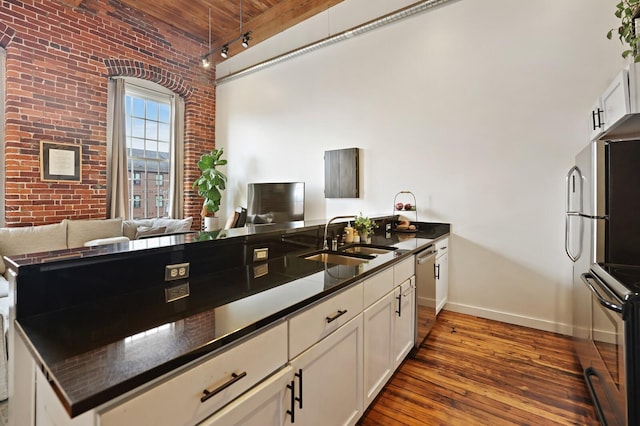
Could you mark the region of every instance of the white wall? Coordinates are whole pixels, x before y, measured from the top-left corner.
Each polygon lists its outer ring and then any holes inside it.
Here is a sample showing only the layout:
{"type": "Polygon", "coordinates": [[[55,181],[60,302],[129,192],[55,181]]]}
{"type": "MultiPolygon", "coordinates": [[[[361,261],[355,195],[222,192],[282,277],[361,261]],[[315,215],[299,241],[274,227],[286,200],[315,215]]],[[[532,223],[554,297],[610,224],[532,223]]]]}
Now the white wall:
{"type": "MultiPolygon", "coordinates": [[[[614,0],[458,0],[402,21],[223,84],[217,87],[216,145],[225,148],[229,181],[226,210],[246,204],[246,183],[260,181],[306,181],[306,219],[316,219],[361,211],[370,215],[391,213],[394,195],[400,190],[412,190],[417,198],[419,220],[451,222],[452,226],[450,261],[450,292],[448,309],[569,334],[571,319],[571,263],[564,253],[564,178],[576,152],[588,143],[587,127],[588,109],[612,76],[623,66],[620,42],[606,40],[605,33],[616,24],[614,0]],[[324,200],[323,151],[351,147],[361,148],[361,199],[324,200]]],[[[290,32],[285,32],[270,43],[285,42],[304,29],[304,23],[290,32]]],[[[363,4],[361,0],[347,0],[343,3],[363,4]]]]}

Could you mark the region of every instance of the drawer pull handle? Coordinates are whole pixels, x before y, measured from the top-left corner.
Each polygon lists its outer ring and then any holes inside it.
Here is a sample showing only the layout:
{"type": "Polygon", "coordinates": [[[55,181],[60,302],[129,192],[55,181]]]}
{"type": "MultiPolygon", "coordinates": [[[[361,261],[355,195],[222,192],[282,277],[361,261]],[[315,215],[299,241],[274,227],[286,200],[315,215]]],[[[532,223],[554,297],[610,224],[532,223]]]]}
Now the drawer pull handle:
{"type": "Polygon", "coordinates": [[[291,416],[291,423],[295,423],[295,383],[293,380],[286,386],[291,392],[291,410],[287,410],[286,413],[287,414],[291,416]]]}
{"type": "Polygon", "coordinates": [[[247,375],[246,371],[239,374],[232,373],[230,380],[224,383],[215,389],[211,391],[204,389],[203,391],[203,395],[201,398],[201,402],[203,403],[215,395],[219,393],[225,389],[241,379],[247,375]]]}
{"type": "Polygon", "coordinates": [[[333,322],[334,321],[346,313],[348,313],[347,312],[346,308],[345,310],[339,310],[334,314],[331,316],[327,316],[326,318],[326,322],[329,323],[333,322]]]}
{"type": "Polygon", "coordinates": [[[298,373],[295,373],[295,378],[296,376],[299,380],[299,397],[294,398],[296,402],[297,400],[299,404],[299,408],[302,409],[303,407],[303,399],[302,394],[303,390],[302,377],[302,369],[299,369],[298,373]]]}

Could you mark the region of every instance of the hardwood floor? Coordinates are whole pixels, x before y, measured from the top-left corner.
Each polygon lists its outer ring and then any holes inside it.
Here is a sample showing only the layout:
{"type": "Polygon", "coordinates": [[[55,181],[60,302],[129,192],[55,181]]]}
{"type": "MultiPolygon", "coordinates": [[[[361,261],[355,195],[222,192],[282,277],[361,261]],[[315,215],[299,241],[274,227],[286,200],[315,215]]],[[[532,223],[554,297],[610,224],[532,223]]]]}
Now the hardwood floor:
{"type": "Polygon", "coordinates": [[[431,334],[418,351],[404,362],[359,422],[359,426],[400,425],[598,425],[599,423],[569,337],[442,310],[431,334]]]}

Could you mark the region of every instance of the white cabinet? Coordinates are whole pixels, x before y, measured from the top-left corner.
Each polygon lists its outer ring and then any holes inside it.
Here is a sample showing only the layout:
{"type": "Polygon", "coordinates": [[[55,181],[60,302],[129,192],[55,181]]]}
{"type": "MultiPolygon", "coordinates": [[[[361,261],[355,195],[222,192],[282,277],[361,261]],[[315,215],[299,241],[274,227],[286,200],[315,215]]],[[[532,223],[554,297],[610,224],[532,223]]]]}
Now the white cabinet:
{"type": "Polygon", "coordinates": [[[321,426],[332,425],[354,425],[363,413],[363,356],[363,320],[361,314],[307,350],[291,361],[292,370],[300,375],[295,382],[295,397],[299,399],[294,411],[295,423],[288,417],[286,424],[315,425],[321,426]]]}
{"type": "Polygon", "coordinates": [[[198,425],[200,426],[280,426],[287,422],[287,417],[291,416],[292,404],[297,404],[292,399],[292,389],[295,389],[295,384],[293,370],[289,365],[273,376],[235,400],[230,404],[198,425]]]}
{"type": "Polygon", "coordinates": [[[592,141],[605,135],[609,138],[614,139],[629,136],[629,132],[637,128],[637,118],[630,115],[640,112],[640,67],[634,62],[618,73],[595,102],[589,114],[589,134],[592,141]]]}
{"type": "Polygon", "coordinates": [[[436,314],[438,314],[448,301],[448,288],[449,284],[448,271],[448,253],[449,239],[445,238],[436,243],[436,247],[437,253],[435,263],[436,287],[436,314]]]}
{"type": "Polygon", "coordinates": [[[394,346],[394,318],[397,307],[396,291],[392,291],[371,306],[364,310],[363,316],[364,322],[364,388],[365,406],[369,405],[386,383],[393,373],[395,360],[393,352],[394,346]]]}
{"type": "Polygon", "coordinates": [[[411,277],[394,290],[394,297],[397,309],[394,313],[394,346],[393,350],[394,358],[394,368],[397,368],[414,346],[415,342],[415,277],[411,277]]]}

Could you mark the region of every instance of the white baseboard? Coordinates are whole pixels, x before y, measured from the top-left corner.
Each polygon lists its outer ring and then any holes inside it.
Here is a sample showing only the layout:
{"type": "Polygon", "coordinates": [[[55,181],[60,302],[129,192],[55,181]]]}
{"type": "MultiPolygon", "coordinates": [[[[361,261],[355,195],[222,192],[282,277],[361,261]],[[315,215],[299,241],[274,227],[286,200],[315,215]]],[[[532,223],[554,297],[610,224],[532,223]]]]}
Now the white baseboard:
{"type": "Polygon", "coordinates": [[[571,336],[572,334],[572,325],[556,323],[550,321],[518,315],[466,305],[448,302],[444,308],[444,310],[466,314],[488,319],[528,327],[545,331],[553,332],[571,336]]]}

